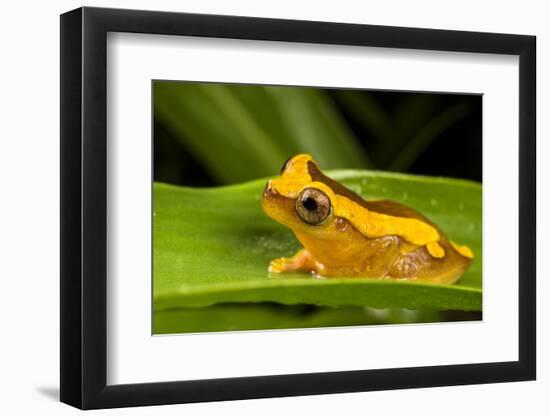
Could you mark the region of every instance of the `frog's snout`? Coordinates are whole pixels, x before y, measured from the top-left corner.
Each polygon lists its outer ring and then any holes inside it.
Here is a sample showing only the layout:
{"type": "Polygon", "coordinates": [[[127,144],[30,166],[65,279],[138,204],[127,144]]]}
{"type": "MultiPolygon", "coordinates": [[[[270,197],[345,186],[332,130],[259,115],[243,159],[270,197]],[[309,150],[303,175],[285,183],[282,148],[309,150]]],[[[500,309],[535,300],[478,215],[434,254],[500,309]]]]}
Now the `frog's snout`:
{"type": "Polygon", "coordinates": [[[286,198],[282,195],[279,192],[270,180],[267,183],[262,194],[261,204],[265,213],[270,217],[281,223],[286,224],[293,216],[294,211],[293,206],[294,208],[293,200],[286,198]]]}
{"type": "Polygon", "coordinates": [[[267,182],[263,192],[263,198],[266,199],[272,198],[279,194],[278,193],[272,186],[271,180],[267,180],[269,181],[267,182]]]}
{"type": "Polygon", "coordinates": [[[271,183],[270,179],[266,184],[266,185],[263,191],[262,196],[261,202],[263,210],[271,217],[273,217],[272,213],[276,210],[275,197],[277,193],[276,192],[271,183]]]}

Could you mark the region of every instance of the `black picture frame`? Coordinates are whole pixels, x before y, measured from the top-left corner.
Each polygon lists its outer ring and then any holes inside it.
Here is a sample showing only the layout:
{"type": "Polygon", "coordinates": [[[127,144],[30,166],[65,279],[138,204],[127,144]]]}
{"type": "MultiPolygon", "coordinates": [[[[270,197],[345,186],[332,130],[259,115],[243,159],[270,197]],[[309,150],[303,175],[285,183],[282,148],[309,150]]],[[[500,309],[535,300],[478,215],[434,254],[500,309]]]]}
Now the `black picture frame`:
{"type": "Polygon", "coordinates": [[[536,377],[536,146],[535,140],[536,78],[536,38],[532,36],[274,19],[83,7],[61,15],[61,358],[61,401],[79,408],[86,409],[290,396],[532,380],[536,377]],[[107,385],[107,315],[106,310],[107,286],[106,257],[107,239],[106,46],[107,32],[122,32],[328,44],[517,55],[519,61],[519,361],[504,362],[265,376],[118,385],[107,385]]]}

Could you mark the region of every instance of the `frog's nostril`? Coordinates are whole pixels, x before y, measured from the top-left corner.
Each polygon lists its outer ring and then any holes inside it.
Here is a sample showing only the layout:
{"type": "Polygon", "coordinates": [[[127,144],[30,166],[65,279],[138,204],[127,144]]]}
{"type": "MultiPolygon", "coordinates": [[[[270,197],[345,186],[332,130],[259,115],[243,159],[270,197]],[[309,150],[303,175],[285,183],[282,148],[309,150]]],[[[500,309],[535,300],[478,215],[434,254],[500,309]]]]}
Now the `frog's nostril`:
{"type": "Polygon", "coordinates": [[[263,194],[264,197],[267,197],[272,194],[272,190],[271,181],[268,181],[264,189],[263,194]]]}
{"type": "Polygon", "coordinates": [[[270,179],[267,183],[263,193],[264,198],[274,197],[277,193],[277,192],[272,186],[271,181],[270,179]]]}

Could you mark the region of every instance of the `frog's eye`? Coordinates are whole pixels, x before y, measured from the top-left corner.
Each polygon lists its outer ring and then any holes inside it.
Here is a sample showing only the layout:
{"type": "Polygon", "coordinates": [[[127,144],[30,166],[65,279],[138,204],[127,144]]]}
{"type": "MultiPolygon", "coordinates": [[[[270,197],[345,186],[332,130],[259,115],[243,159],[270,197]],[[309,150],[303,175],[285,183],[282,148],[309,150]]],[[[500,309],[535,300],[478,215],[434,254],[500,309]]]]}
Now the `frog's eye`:
{"type": "Polygon", "coordinates": [[[331,202],[329,197],[321,190],[314,188],[305,188],[300,193],[296,201],[296,205],[295,209],[298,216],[305,222],[312,225],[318,225],[324,222],[329,216],[331,212],[331,202]]]}
{"type": "Polygon", "coordinates": [[[292,158],[293,157],[289,157],[285,162],[282,167],[280,173],[282,175],[287,167],[292,158]]]}

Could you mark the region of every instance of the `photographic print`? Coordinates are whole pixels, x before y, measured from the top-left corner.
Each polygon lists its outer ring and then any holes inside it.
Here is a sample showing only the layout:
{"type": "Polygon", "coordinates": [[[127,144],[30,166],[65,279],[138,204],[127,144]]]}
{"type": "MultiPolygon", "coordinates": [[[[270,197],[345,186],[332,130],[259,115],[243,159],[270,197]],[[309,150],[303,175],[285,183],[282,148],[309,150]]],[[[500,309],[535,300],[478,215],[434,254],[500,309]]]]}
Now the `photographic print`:
{"type": "Polygon", "coordinates": [[[60,401],[82,409],[91,409],[525,381],[536,378],[536,37],[527,35],[168,12],[81,7],[61,15],[61,114],[60,401]]]}
{"type": "Polygon", "coordinates": [[[482,95],[456,94],[153,80],[152,85],[153,148],[153,334],[169,334],[467,321],[482,320],[482,95]]]}

